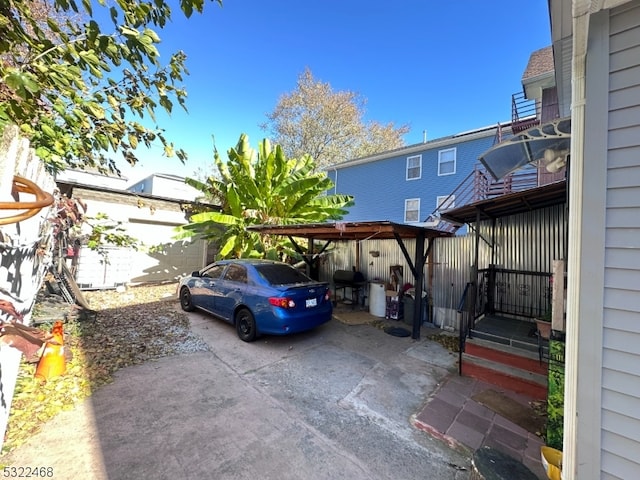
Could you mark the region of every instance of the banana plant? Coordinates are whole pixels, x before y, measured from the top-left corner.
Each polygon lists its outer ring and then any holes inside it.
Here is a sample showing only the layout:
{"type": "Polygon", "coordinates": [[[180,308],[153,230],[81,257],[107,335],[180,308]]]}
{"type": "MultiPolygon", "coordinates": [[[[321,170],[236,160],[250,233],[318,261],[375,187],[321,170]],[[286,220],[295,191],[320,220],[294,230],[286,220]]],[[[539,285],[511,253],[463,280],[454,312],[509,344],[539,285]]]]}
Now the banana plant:
{"type": "Polygon", "coordinates": [[[252,225],[280,225],[306,223],[321,223],[333,220],[339,220],[347,213],[346,208],[353,205],[353,197],[346,195],[327,195],[333,184],[324,172],[315,172],[315,163],[311,156],[304,155],[297,159],[287,159],[280,145],[273,145],[266,139],[261,141],[257,151],[251,148],[248,136],[242,133],[235,148],[228,149],[226,162],[214,148],[214,161],[220,176],[210,177],[204,182],[187,177],[186,183],[203,192],[207,198],[216,198],[221,202],[220,211],[203,211],[193,215],[190,223],[178,229],[179,237],[199,237],[218,242],[219,246],[218,258],[262,257],[283,259],[294,254],[290,241],[246,231],[246,227],[252,225]]]}

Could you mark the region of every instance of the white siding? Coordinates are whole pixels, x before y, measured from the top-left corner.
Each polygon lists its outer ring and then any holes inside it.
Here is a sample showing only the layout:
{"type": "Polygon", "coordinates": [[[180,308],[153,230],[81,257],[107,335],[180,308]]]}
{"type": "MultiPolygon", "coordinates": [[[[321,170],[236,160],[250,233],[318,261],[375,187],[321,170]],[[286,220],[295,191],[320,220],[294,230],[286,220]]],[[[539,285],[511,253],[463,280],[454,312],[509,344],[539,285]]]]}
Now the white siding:
{"type": "Polygon", "coordinates": [[[637,478],[640,467],[640,222],[640,146],[640,65],[640,2],[632,3],[611,12],[609,28],[609,91],[606,224],[604,304],[603,321],[602,403],[602,478],[637,478]]]}
{"type": "Polygon", "coordinates": [[[572,38],[568,38],[560,41],[558,45],[553,46],[562,53],[561,54],[557,61],[561,70],[561,75],[557,76],[558,85],[557,85],[559,97],[561,99],[567,99],[559,104],[560,117],[566,117],[571,115],[571,112],[569,100],[571,99],[571,82],[572,50],[572,38]]]}
{"type": "Polygon", "coordinates": [[[80,198],[87,204],[87,214],[93,216],[104,212],[111,220],[121,222],[126,234],[135,238],[139,243],[139,250],[116,248],[110,251],[110,264],[102,264],[99,257],[85,250],[81,255],[76,279],[82,288],[110,288],[122,283],[136,284],[149,282],[174,281],[180,277],[204,266],[206,244],[203,240],[181,241],[175,239],[175,227],[187,223],[184,212],[180,209],[180,202],[148,197],[138,197],[129,193],[95,191],[76,187],[73,195],[80,198]]]}

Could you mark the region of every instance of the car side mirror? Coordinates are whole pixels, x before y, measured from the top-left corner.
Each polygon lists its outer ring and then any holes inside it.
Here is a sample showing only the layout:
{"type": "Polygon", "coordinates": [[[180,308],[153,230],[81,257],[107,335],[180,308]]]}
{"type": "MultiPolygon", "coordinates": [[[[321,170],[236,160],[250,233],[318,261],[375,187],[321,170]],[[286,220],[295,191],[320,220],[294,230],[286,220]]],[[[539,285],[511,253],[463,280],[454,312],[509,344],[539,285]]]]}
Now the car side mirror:
{"type": "Polygon", "coordinates": [[[192,277],[201,277],[200,271],[193,271],[191,274],[192,277]]]}

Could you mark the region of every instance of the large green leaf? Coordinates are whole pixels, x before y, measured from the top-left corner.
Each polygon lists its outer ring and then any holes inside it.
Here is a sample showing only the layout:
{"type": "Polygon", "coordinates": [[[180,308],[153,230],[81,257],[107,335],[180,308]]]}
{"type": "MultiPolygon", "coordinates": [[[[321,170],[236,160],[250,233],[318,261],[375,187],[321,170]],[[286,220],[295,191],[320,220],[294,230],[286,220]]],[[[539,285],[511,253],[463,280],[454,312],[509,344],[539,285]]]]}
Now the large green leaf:
{"type": "Polygon", "coordinates": [[[211,221],[224,225],[236,225],[241,223],[241,219],[235,216],[221,213],[219,212],[206,212],[194,215],[192,219],[192,224],[211,221]]]}
{"type": "Polygon", "coordinates": [[[207,212],[194,215],[190,224],[183,227],[180,231],[216,239],[220,246],[219,254],[220,258],[267,256],[271,258],[293,254],[288,239],[265,237],[247,231],[246,227],[260,223],[283,225],[295,223],[320,223],[330,220],[339,220],[346,212],[345,208],[353,204],[353,197],[342,195],[328,195],[327,191],[334,186],[325,174],[314,173],[315,167],[313,159],[305,154],[299,159],[287,159],[280,145],[272,146],[267,139],[260,142],[257,154],[250,146],[247,135],[242,134],[235,148],[228,150],[228,159],[225,163],[214,149],[214,161],[220,177],[212,177],[204,182],[188,179],[187,183],[206,193],[216,191],[225,196],[221,212],[207,212]],[[211,222],[215,222],[224,227],[213,233],[211,222]]]}

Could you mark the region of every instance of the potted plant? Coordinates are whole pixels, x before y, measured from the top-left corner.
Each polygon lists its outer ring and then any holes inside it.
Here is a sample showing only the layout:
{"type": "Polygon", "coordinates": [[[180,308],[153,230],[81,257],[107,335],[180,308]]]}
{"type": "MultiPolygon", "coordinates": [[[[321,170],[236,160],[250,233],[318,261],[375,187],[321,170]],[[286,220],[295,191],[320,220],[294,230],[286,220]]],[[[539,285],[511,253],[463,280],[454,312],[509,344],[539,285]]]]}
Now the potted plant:
{"type": "Polygon", "coordinates": [[[545,339],[549,339],[551,332],[551,324],[552,312],[550,308],[540,317],[536,318],[537,329],[540,336],[545,339]]]}

